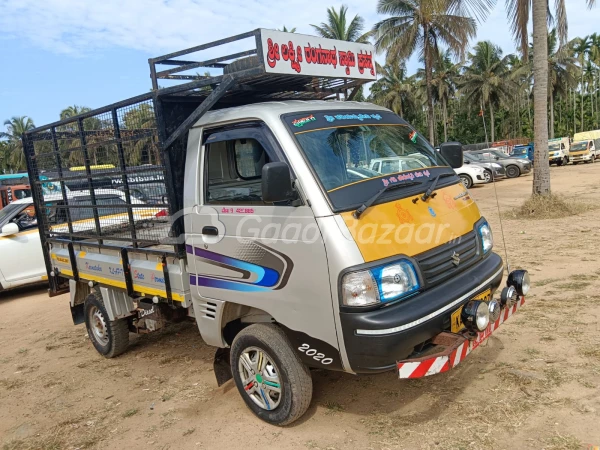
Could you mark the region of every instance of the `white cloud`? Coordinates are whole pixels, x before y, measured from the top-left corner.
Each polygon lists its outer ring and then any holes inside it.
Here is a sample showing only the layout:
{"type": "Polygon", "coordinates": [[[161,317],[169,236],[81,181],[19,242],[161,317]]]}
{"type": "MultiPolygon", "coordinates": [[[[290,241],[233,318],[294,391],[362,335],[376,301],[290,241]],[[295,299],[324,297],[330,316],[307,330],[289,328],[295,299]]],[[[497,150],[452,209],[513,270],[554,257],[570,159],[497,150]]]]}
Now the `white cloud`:
{"type": "MultiPolygon", "coordinates": [[[[195,0],[0,0],[0,36],[29,41],[31,45],[53,52],[77,55],[88,55],[105,48],[118,47],[143,51],[152,56],[184,48],[261,27],[268,28],[297,27],[299,32],[312,33],[309,23],[319,23],[325,19],[326,9],[331,3],[327,3],[302,0],[289,0],[282,2],[271,0],[221,0],[217,1],[195,0]]],[[[509,31],[503,1],[494,10],[487,21],[479,26],[478,40],[489,39],[501,45],[507,53],[515,50],[509,31]]],[[[571,36],[588,34],[596,31],[600,18],[600,7],[590,11],[586,9],[584,0],[567,0],[567,5],[571,36]]],[[[376,1],[348,0],[349,13],[363,15],[368,27],[381,18],[375,12],[376,1]]],[[[341,3],[335,2],[334,6],[339,7],[341,3]]]]}

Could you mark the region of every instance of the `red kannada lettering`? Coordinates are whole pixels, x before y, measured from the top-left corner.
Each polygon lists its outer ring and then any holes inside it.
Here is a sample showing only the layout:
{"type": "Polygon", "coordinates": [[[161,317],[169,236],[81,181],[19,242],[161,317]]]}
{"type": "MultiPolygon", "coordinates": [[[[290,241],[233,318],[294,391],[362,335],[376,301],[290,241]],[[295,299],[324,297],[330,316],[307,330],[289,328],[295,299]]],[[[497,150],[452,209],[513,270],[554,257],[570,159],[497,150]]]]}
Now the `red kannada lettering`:
{"type": "Polygon", "coordinates": [[[317,49],[317,47],[313,47],[309,44],[304,49],[305,58],[306,62],[310,64],[331,65],[335,68],[337,67],[337,50],[335,47],[332,49],[323,49],[320,44],[317,49]]]}
{"type": "Polygon", "coordinates": [[[280,59],[280,52],[278,43],[273,43],[271,37],[267,41],[268,48],[267,51],[267,62],[270,68],[274,68],[280,59]]]}
{"type": "Polygon", "coordinates": [[[360,51],[358,55],[358,69],[361,75],[363,74],[365,69],[370,69],[370,74],[375,76],[375,72],[373,64],[372,56],[372,52],[368,52],[363,53],[360,51]]]}
{"type": "Polygon", "coordinates": [[[281,55],[282,59],[286,61],[290,61],[292,69],[299,73],[301,72],[301,67],[299,63],[303,61],[301,48],[299,45],[295,51],[293,41],[289,41],[287,45],[282,43],[281,48],[281,55]]]}
{"type": "Polygon", "coordinates": [[[339,65],[343,67],[345,67],[345,71],[346,75],[350,75],[350,67],[355,67],[356,65],[356,59],[354,53],[350,51],[347,52],[339,51],[339,65]]]}

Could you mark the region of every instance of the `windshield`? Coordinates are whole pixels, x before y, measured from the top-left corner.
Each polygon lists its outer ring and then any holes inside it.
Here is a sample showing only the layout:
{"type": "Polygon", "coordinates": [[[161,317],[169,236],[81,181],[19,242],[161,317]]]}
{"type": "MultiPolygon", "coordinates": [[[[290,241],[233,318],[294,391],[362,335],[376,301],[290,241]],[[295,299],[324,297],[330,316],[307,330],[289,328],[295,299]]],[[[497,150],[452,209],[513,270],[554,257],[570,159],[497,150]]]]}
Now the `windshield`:
{"type": "MultiPolygon", "coordinates": [[[[323,187],[327,191],[335,209],[349,208],[353,205],[362,203],[383,187],[406,179],[427,179],[434,177],[433,171],[427,170],[433,168],[447,172],[451,171],[439,153],[435,152],[426,140],[404,121],[391,112],[379,111],[372,112],[361,110],[359,114],[351,114],[336,112],[325,112],[317,114],[289,114],[284,119],[295,136],[301,149],[323,187]],[[357,183],[374,183],[373,187],[352,189],[352,195],[331,195],[335,192],[342,191],[357,183]],[[402,176],[393,176],[399,173],[406,173],[402,176]],[[366,171],[356,169],[371,169],[366,171]]],[[[398,189],[389,195],[402,195],[398,189]]]]}
{"type": "Polygon", "coordinates": [[[570,150],[573,151],[580,151],[587,150],[588,143],[585,141],[581,142],[573,143],[570,150]]]}
{"type": "Polygon", "coordinates": [[[549,144],[549,151],[559,151],[560,149],[560,144],[556,143],[554,144],[549,144]]]}
{"type": "Polygon", "coordinates": [[[513,155],[520,155],[527,154],[527,149],[525,148],[514,148],[512,152],[513,155]]]}

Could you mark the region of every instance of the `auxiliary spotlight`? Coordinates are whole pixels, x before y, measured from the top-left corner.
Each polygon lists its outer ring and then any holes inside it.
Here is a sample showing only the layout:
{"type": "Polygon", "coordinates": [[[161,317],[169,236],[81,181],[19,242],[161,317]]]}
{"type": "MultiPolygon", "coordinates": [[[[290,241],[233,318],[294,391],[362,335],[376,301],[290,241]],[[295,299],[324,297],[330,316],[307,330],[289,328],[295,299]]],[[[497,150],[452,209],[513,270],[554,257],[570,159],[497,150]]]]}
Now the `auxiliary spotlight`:
{"type": "Polygon", "coordinates": [[[513,270],[509,275],[507,281],[507,286],[514,286],[514,287],[519,295],[526,295],[530,288],[530,280],[528,272],[525,270],[513,270]]]}
{"type": "Polygon", "coordinates": [[[487,302],[473,300],[468,302],[463,308],[462,313],[462,321],[469,330],[474,331],[484,331],[487,327],[490,321],[490,314],[487,302]]]}

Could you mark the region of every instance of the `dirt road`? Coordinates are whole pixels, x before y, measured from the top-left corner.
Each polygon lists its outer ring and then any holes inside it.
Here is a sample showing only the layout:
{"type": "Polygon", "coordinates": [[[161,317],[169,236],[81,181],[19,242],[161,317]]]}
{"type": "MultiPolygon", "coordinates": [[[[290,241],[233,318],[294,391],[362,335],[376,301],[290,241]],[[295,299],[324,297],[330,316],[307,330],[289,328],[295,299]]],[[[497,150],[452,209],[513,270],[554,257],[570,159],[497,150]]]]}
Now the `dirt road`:
{"type": "MultiPolygon", "coordinates": [[[[180,325],[160,334],[133,338],[129,352],[109,361],[98,355],[87,338],[84,326],[72,326],[67,296],[48,298],[43,287],[0,293],[0,441],[5,449],[117,448],[132,449],[234,449],[238,448],[317,449],[460,449],[483,448],[581,449],[600,444],[600,208],[577,216],[539,221],[524,219],[503,221],[510,266],[529,268],[534,286],[522,310],[459,366],[448,373],[414,381],[398,381],[393,374],[356,377],[340,373],[313,371],[314,399],[304,419],[287,428],[276,428],[259,421],[247,410],[231,381],[218,389],[212,371],[213,350],[204,345],[194,323],[180,325]]],[[[553,191],[600,205],[600,164],[552,168],[553,191]]],[[[502,211],[520,204],[530,193],[532,176],[496,183],[502,211]]],[[[493,226],[497,253],[504,255],[493,186],[474,188],[472,194],[493,226]]]]}

